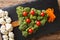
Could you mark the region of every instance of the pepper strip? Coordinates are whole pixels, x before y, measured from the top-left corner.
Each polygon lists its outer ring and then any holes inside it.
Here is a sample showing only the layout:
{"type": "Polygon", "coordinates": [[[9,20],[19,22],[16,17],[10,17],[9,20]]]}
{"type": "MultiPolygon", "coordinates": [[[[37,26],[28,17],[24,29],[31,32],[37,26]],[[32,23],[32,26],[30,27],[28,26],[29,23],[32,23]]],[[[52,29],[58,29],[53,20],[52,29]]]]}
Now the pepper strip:
{"type": "Polygon", "coordinates": [[[13,27],[15,27],[19,26],[19,21],[17,21],[19,20],[15,21],[11,23],[13,27]]]}
{"type": "Polygon", "coordinates": [[[46,13],[47,13],[49,17],[48,21],[49,23],[54,21],[56,17],[54,13],[54,9],[48,8],[47,10],[46,8],[46,13]]]}

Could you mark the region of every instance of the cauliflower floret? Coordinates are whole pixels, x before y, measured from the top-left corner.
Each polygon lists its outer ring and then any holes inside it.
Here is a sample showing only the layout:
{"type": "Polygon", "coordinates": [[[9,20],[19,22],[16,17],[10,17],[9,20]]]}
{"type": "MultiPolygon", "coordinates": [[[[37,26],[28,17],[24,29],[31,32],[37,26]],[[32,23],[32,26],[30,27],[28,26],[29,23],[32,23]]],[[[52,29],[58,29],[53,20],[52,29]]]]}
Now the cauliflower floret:
{"type": "Polygon", "coordinates": [[[6,23],[11,23],[11,18],[9,17],[7,18],[6,19],[6,23]]]}
{"type": "Polygon", "coordinates": [[[8,17],[9,16],[4,16],[5,21],[8,17]]]}
{"type": "Polygon", "coordinates": [[[1,29],[1,33],[4,34],[8,34],[8,31],[7,31],[3,29],[1,29]]]}
{"type": "Polygon", "coordinates": [[[14,38],[14,33],[13,32],[9,32],[9,38],[14,38]]]}
{"type": "Polygon", "coordinates": [[[5,30],[6,26],[5,28],[5,25],[1,25],[1,30],[5,30]]]}
{"type": "Polygon", "coordinates": [[[8,12],[6,11],[2,11],[4,10],[0,9],[0,17],[8,16],[8,12]]]}
{"type": "Polygon", "coordinates": [[[6,24],[6,21],[5,23],[4,18],[0,18],[0,24],[6,24]]]}
{"type": "Polygon", "coordinates": [[[9,40],[15,40],[13,38],[9,38],[9,40]]]}
{"type": "Polygon", "coordinates": [[[1,36],[4,38],[2,39],[8,39],[8,36],[6,35],[1,36]]]}
{"type": "Polygon", "coordinates": [[[5,10],[5,15],[8,16],[8,12],[6,11],[5,10]]]}
{"type": "Polygon", "coordinates": [[[2,25],[0,29],[2,34],[8,34],[8,31],[7,33],[5,25],[2,25]]]}
{"type": "Polygon", "coordinates": [[[6,25],[5,23],[6,29],[6,30],[10,32],[10,31],[14,30],[13,29],[12,25],[7,23],[6,25]]]}
{"type": "Polygon", "coordinates": [[[4,11],[0,10],[0,17],[4,17],[5,14],[4,11]]]}

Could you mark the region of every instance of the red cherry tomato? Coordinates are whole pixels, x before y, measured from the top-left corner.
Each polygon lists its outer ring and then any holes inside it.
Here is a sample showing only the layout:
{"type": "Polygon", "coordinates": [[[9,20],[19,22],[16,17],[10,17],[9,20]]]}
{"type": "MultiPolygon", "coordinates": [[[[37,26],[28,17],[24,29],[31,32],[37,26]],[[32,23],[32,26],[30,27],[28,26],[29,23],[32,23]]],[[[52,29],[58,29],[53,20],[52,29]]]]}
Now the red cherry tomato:
{"type": "Polygon", "coordinates": [[[41,24],[40,20],[39,22],[38,20],[36,23],[37,26],[40,26],[41,24]]]}
{"type": "Polygon", "coordinates": [[[31,28],[27,31],[31,34],[33,33],[33,29],[31,28]]]}
{"type": "Polygon", "coordinates": [[[41,15],[43,18],[45,16],[44,12],[42,12],[41,15]]]}
{"type": "Polygon", "coordinates": [[[27,12],[24,11],[23,14],[23,16],[27,16],[27,12]]]}
{"type": "Polygon", "coordinates": [[[30,19],[26,19],[26,22],[29,23],[32,21],[30,19]]]}
{"type": "Polygon", "coordinates": [[[33,15],[35,14],[35,11],[33,10],[31,10],[30,14],[33,15]]]}

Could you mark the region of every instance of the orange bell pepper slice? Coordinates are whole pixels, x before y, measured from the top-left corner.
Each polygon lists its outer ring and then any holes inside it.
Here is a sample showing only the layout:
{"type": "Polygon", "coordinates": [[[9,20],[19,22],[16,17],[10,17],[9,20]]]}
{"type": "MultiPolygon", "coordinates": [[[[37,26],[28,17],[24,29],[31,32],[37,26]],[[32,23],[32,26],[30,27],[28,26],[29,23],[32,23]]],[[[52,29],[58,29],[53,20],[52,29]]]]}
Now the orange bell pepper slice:
{"type": "Polygon", "coordinates": [[[53,22],[54,21],[56,17],[54,13],[54,9],[48,8],[47,10],[46,8],[46,13],[47,13],[49,17],[48,22],[53,22]]]}
{"type": "Polygon", "coordinates": [[[16,21],[15,21],[11,23],[13,27],[16,27],[20,25],[18,20],[16,21]]]}

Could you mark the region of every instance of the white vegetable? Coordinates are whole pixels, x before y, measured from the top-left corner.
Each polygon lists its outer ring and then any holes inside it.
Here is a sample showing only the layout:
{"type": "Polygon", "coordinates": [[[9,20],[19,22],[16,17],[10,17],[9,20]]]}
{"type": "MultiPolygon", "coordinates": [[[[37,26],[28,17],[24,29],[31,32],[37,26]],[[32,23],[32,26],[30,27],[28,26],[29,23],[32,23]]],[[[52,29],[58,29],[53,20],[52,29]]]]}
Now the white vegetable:
{"type": "Polygon", "coordinates": [[[1,25],[0,30],[3,35],[2,36],[3,40],[14,40],[14,36],[13,32],[11,32],[13,29],[12,24],[10,24],[12,20],[11,19],[8,15],[8,12],[6,11],[4,11],[0,9],[0,23],[1,25]],[[9,37],[8,38],[8,36],[9,36],[9,37]]]}
{"type": "Polygon", "coordinates": [[[13,40],[15,39],[9,38],[9,40],[13,40]]]}
{"type": "Polygon", "coordinates": [[[13,32],[9,32],[9,38],[13,38],[14,40],[14,36],[13,32]]]}
{"type": "Polygon", "coordinates": [[[4,18],[0,18],[0,24],[5,24],[6,22],[5,23],[4,18]]]}
{"type": "Polygon", "coordinates": [[[5,25],[1,25],[1,30],[5,30],[6,26],[5,28],[5,25]]]}
{"type": "Polygon", "coordinates": [[[5,21],[8,17],[9,16],[4,16],[5,21]]]}
{"type": "Polygon", "coordinates": [[[7,23],[8,24],[5,24],[7,32],[8,31],[12,31],[13,29],[12,25],[7,23]]]}
{"type": "Polygon", "coordinates": [[[8,32],[7,31],[2,29],[1,32],[3,34],[8,34],[8,32]]]}
{"type": "Polygon", "coordinates": [[[8,16],[8,12],[6,11],[5,10],[5,15],[8,16]]]}
{"type": "Polygon", "coordinates": [[[6,17],[6,22],[9,23],[11,23],[11,18],[9,16],[7,19],[6,17]]]}
{"type": "Polygon", "coordinates": [[[4,17],[5,13],[4,15],[4,11],[0,10],[0,17],[4,17]]]}
{"type": "Polygon", "coordinates": [[[8,36],[6,35],[1,36],[4,38],[2,39],[8,39],[8,36]]]}
{"type": "Polygon", "coordinates": [[[2,25],[0,31],[1,29],[1,33],[4,34],[8,34],[8,33],[5,28],[6,28],[5,25],[2,25]]]}

